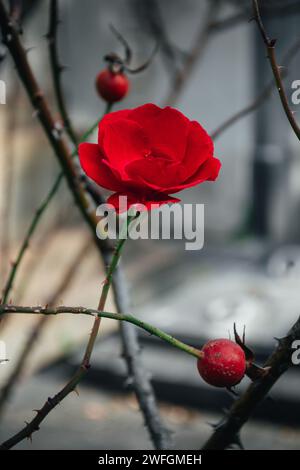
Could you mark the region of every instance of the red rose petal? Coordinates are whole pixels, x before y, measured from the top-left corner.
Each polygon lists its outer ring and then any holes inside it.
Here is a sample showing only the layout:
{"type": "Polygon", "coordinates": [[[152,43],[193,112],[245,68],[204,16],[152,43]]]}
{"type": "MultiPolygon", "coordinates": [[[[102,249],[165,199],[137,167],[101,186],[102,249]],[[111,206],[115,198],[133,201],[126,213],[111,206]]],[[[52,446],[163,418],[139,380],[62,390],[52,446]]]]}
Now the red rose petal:
{"type": "Polygon", "coordinates": [[[168,192],[168,188],[177,184],[182,180],[181,174],[182,170],[182,166],[168,161],[164,159],[153,157],[149,157],[129,163],[126,167],[126,173],[131,181],[133,180],[144,186],[156,191],[168,192]]]}
{"type": "Polygon", "coordinates": [[[189,120],[180,112],[170,107],[162,108],[152,104],[147,104],[133,110],[129,113],[128,118],[133,120],[141,126],[149,141],[151,149],[157,149],[160,153],[171,156],[173,160],[182,160],[186,146],[186,139],[189,129],[189,120]]]}
{"type": "Polygon", "coordinates": [[[213,142],[211,138],[199,123],[192,121],[190,124],[188,137],[187,138],[187,144],[185,154],[182,162],[184,170],[184,180],[194,174],[208,158],[212,157],[214,149],[213,142]]]}
{"type": "Polygon", "coordinates": [[[147,154],[149,147],[148,143],[142,128],[136,123],[130,120],[123,119],[125,120],[112,121],[107,125],[101,138],[101,142],[104,156],[112,167],[116,168],[122,177],[126,176],[124,168],[129,162],[144,158],[144,155],[147,154]]]}
{"type": "Polygon", "coordinates": [[[119,191],[123,189],[123,186],[121,180],[117,178],[107,164],[104,163],[102,155],[99,146],[96,144],[87,143],[83,143],[79,145],[79,155],[80,163],[85,173],[99,185],[107,189],[115,191],[119,191]]]}
{"type": "Polygon", "coordinates": [[[184,182],[175,187],[168,188],[168,193],[175,193],[190,187],[195,186],[202,183],[206,181],[215,181],[218,176],[219,172],[221,168],[221,163],[216,157],[211,157],[203,163],[203,165],[196,171],[194,175],[184,182]]]}
{"type": "Polygon", "coordinates": [[[175,203],[180,202],[180,199],[170,196],[162,194],[160,195],[154,194],[150,195],[146,198],[141,197],[140,195],[121,193],[114,193],[107,199],[107,203],[113,205],[118,213],[124,212],[124,207],[120,206],[120,202],[119,197],[123,196],[127,196],[127,208],[135,206],[137,211],[147,210],[151,210],[159,207],[164,204],[171,203],[175,203]]]}
{"type": "Polygon", "coordinates": [[[121,111],[117,111],[106,114],[100,121],[98,127],[98,143],[101,147],[102,143],[102,138],[105,132],[106,127],[112,122],[115,122],[121,119],[126,119],[131,111],[129,110],[119,110],[121,111]]]}

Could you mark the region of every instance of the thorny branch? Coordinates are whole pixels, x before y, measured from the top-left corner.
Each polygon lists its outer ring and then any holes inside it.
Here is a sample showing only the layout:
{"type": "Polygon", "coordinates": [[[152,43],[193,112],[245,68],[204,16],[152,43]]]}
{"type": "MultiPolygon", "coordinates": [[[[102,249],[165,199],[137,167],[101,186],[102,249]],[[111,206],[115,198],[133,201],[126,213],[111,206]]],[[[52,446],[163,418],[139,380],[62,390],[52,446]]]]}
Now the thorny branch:
{"type": "Polygon", "coordinates": [[[241,445],[239,433],[242,427],[249,419],[257,407],[266,397],[273,386],[277,381],[292,365],[291,359],[292,351],[292,345],[293,341],[300,338],[300,316],[299,318],[284,338],[281,338],[277,347],[265,363],[264,367],[270,367],[269,372],[262,379],[254,381],[233,405],[220,424],[216,425],[215,430],[202,449],[212,449],[210,450],[224,449],[234,444],[241,445]]]}
{"type": "Polygon", "coordinates": [[[33,314],[54,315],[67,314],[67,313],[75,315],[86,315],[94,317],[114,319],[115,320],[128,322],[165,341],[177,348],[196,358],[202,357],[203,353],[199,350],[180,341],[156,327],[133,316],[134,315],[108,312],[97,309],[91,309],[83,307],[61,306],[56,307],[44,306],[21,306],[9,304],[4,305],[0,305],[0,316],[4,314],[33,314]]]}
{"type": "MultiPolygon", "coordinates": [[[[228,29],[238,25],[242,23],[248,21],[249,17],[251,14],[251,9],[246,4],[242,11],[240,11],[229,16],[213,22],[211,26],[213,33],[221,32],[228,29]]],[[[289,3],[285,0],[284,0],[281,5],[279,3],[278,5],[264,2],[265,14],[267,18],[284,17],[289,15],[298,14],[300,13],[300,4],[299,0],[294,0],[289,3]]],[[[240,0],[237,5],[240,6],[240,0]]]]}
{"type": "MultiPolygon", "coordinates": [[[[75,150],[72,155],[77,153],[77,147],[79,142],[80,142],[72,124],[67,108],[63,91],[62,82],[62,73],[66,67],[60,64],[58,46],[58,27],[60,23],[59,12],[59,0],[50,0],[49,13],[49,29],[46,36],[48,43],[50,61],[50,65],[57,105],[62,119],[63,127],[66,131],[73,145],[75,150]]],[[[98,186],[91,181],[84,173],[81,169],[78,169],[84,188],[97,206],[101,203],[104,203],[104,198],[101,191],[98,186]]],[[[112,105],[108,103],[104,115],[111,111],[112,105]]]]}
{"type": "MultiPolygon", "coordinates": [[[[214,2],[210,2],[209,8],[205,18],[202,23],[197,33],[194,45],[190,51],[185,54],[182,54],[184,58],[182,67],[178,67],[175,71],[172,71],[172,77],[175,76],[173,83],[173,88],[165,101],[166,104],[174,104],[178,99],[195,66],[203,54],[209,39],[212,35],[220,31],[231,28],[233,26],[249,19],[249,9],[245,8],[244,11],[235,14],[228,18],[216,20],[218,9],[218,0],[214,2]]],[[[300,13],[300,2],[297,0],[296,2],[286,3],[282,5],[270,5],[266,10],[266,17],[272,17],[300,13]]],[[[241,109],[241,116],[237,115],[234,119],[234,123],[240,117],[242,117],[252,111],[249,105],[249,112],[245,107],[245,113],[241,109]]],[[[170,60],[175,60],[174,54],[170,60]]]]}
{"type": "MultiPolygon", "coordinates": [[[[38,211],[32,222],[30,229],[30,237],[38,224],[41,216],[51,200],[55,194],[59,186],[61,181],[64,174],[62,172],[58,177],[53,186],[45,201],[42,206],[41,210],[38,211]],[[34,229],[31,231],[32,224],[34,229]]],[[[5,10],[1,2],[0,6],[1,24],[2,28],[6,33],[6,38],[10,44],[13,36],[8,32],[12,26],[8,24],[9,28],[5,25],[8,19],[5,14],[5,10]]],[[[144,400],[147,408],[147,404],[151,402],[155,402],[152,387],[145,374],[144,378],[145,382],[144,384],[140,383],[138,379],[136,381],[137,387],[141,391],[145,385],[147,386],[149,394],[148,398],[144,400]]],[[[158,434],[161,432],[163,437],[164,429],[161,423],[158,414],[152,421],[149,425],[150,434],[154,433],[158,434]],[[153,424],[155,420],[157,426],[153,424]]],[[[14,266],[11,274],[12,276],[9,281],[8,292],[10,291],[12,284],[14,278],[17,271],[17,268],[25,252],[28,245],[28,240],[25,239],[24,244],[24,248],[22,251],[16,267],[14,266]]],[[[29,69],[29,79],[31,72],[29,68],[29,64],[26,63],[26,57],[19,42],[16,33],[14,39],[15,40],[17,47],[16,46],[17,52],[21,50],[21,59],[25,59],[25,68],[29,69]]],[[[109,252],[105,250],[102,253],[105,259],[109,259],[109,252]]],[[[158,412],[158,410],[153,408],[153,412],[158,412]]],[[[27,83],[25,79],[25,85],[28,89],[27,83]]],[[[62,140],[60,135],[58,135],[60,141],[62,140]]],[[[14,60],[18,60],[18,53],[17,56],[14,60]]],[[[11,51],[13,53],[14,49],[13,47],[11,51]]],[[[149,420],[145,417],[146,422],[149,420]]],[[[100,195],[96,194],[96,198],[100,195]]],[[[29,80],[29,86],[31,81],[29,80]]],[[[29,93],[30,91],[30,85],[29,87],[29,93]]],[[[87,188],[88,191],[91,188],[87,188]]],[[[128,348],[131,348],[130,344],[128,348]]],[[[149,410],[149,416],[151,413],[149,410]]],[[[23,70],[19,70],[20,72],[23,70]]],[[[51,135],[50,140],[51,142],[51,135]]]]}
{"type": "MultiPolygon", "coordinates": [[[[235,113],[223,122],[220,126],[210,133],[211,136],[214,140],[220,137],[221,134],[238,121],[244,117],[248,115],[260,107],[270,96],[273,90],[277,88],[276,87],[273,77],[265,87],[255,98],[251,103],[235,113]]],[[[300,41],[298,38],[295,42],[284,55],[282,62],[284,66],[281,73],[282,79],[286,78],[288,74],[288,70],[287,67],[295,56],[299,51],[300,45],[300,41]]]]}
{"type": "MultiPolygon", "coordinates": [[[[34,307],[25,307],[9,305],[0,305],[0,314],[17,313],[55,315],[65,313],[90,315],[96,318],[108,318],[131,323],[158,337],[198,359],[202,355],[201,351],[189,346],[155,327],[130,315],[106,312],[80,307],[66,307],[62,306],[54,308],[38,306],[34,307]]],[[[82,380],[89,368],[89,361],[92,350],[90,341],[89,342],[81,365],[72,378],[60,392],[53,397],[48,399],[40,410],[37,410],[37,414],[22,430],[0,445],[0,450],[8,450],[24,439],[30,437],[34,432],[38,431],[41,423],[51,410],[55,407],[70,393],[75,390],[78,383],[82,380]]],[[[93,341],[92,334],[91,341],[93,341]]]]}
{"type": "Polygon", "coordinates": [[[58,54],[57,34],[59,22],[59,10],[58,0],[50,0],[49,25],[49,30],[47,36],[49,47],[49,51],[51,70],[54,86],[55,93],[60,113],[63,120],[64,127],[71,140],[76,148],[78,141],[76,134],[72,126],[65,103],[62,88],[61,78],[64,67],[60,64],[58,54]]]}
{"type": "MultiPolygon", "coordinates": [[[[282,102],[284,108],[291,124],[299,139],[299,133],[297,132],[299,129],[295,120],[292,120],[293,115],[290,110],[291,116],[289,113],[288,103],[283,89],[282,93],[282,81],[281,83],[282,75],[279,70],[276,64],[276,58],[272,59],[272,50],[270,52],[270,59],[273,71],[277,86],[278,86],[280,95],[282,102]]],[[[258,21],[259,26],[264,39],[265,43],[268,48],[274,49],[274,43],[264,34],[264,30],[261,21],[258,21]]],[[[258,4],[255,1],[254,4],[258,4]]],[[[253,109],[251,108],[249,112],[253,109]]],[[[238,118],[236,117],[234,121],[238,118]]],[[[269,90],[267,93],[269,94],[269,90]]]]}
{"type": "Polygon", "coordinates": [[[300,141],[300,128],[295,118],[294,114],[289,105],[288,98],[285,91],[283,83],[281,70],[279,66],[278,66],[275,49],[276,39],[270,39],[265,29],[260,13],[259,5],[257,0],[252,0],[254,15],[254,19],[257,24],[265,46],[272,70],[276,85],[280,98],[282,105],[289,122],[297,137],[300,141]]]}
{"type": "Polygon", "coordinates": [[[42,92],[39,87],[28,62],[26,52],[19,39],[19,35],[9,18],[2,1],[0,1],[0,26],[2,31],[3,39],[11,54],[20,78],[27,92],[29,98],[35,110],[47,137],[61,166],[76,204],[80,210],[83,217],[89,226],[94,236],[96,242],[100,247],[100,240],[96,237],[95,228],[97,221],[95,214],[90,209],[90,201],[79,180],[66,142],[61,134],[61,131],[52,115],[47,102],[42,92]]]}
{"type": "MultiPolygon", "coordinates": [[[[42,316],[34,327],[27,338],[15,365],[13,370],[6,383],[0,390],[0,417],[6,402],[11,395],[13,388],[21,376],[27,363],[28,358],[38,339],[41,335],[49,321],[49,316],[42,316]]],[[[71,264],[67,269],[54,293],[49,298],[46,303],[48,306],[54,306],[60,299],[63,293],[69,288],[75,277],[78,271],[78,270],[92,246],[90,239],[89,238],[80,249],[76,256],[74,258],[71,264]]]]}
{"type": "MultiPolygon", "coordinates": [[[[215,430],[212,435],[204,445],[202,449],[224,449],[235,444],[242,448],[240,436],[240,431],[244,425],[252,415],[257,407],[266,397],[273,386],[277,381],[292,365],[291,358],[293,341],[300,338],[300,316],[299,318],[284,338],[279,339],[278,346],[264,365],[269,368],[268,373],[260,379],[252,383],[236,402],[233,405],[221,423],[215,426],[215,430]]],[[[259,6],[257,0],[253,0],[254,18],[256,21],[266,47],[276,84],[284,110],[291,126],[300,140],[300,130],[289,107],[288,102],[283,86],[281,73],[276,61],[275,50],[275,40],[270,39],[265,30],[260,14],[259,6]]]]}
{"type": "MultiPolygon", "coordinates": [[[[5,449],[9,449],[25,438],[31,436],[33,432],[37,431],[41,422],[42,422],[52,409],[73,391],[75,390],[78,384],[86,374],[90,367],[90,361],[97,336],[100,324],[101,317],[94,315],[94,323],[92,329],[81,363],[75,373],[67,383],[53,398],[49,398],[44,405],[38,412],[36,417],[19,432],[3,444],[0,448],[5,449]]],[[[99,311],[104,308],[111,284],[114,271],[118,263],[122,249],[126,239],[126,237],[121,237],[116,246],[112,260],[106,274],[102,289],[99,305],[99,311]]],[[[124,226],[127,234],[128,227],[132,220],[129,216],[124,226]]]]}

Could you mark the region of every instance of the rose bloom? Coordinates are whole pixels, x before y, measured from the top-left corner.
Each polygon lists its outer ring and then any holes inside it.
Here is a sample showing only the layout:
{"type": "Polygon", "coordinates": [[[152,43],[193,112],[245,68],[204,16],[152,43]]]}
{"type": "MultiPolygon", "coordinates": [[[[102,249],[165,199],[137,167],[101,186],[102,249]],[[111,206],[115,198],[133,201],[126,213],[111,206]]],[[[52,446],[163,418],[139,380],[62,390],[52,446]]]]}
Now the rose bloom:
{"type": "Polygon", "coordinates": [[[131,110],[125,110],[109,113],[101,121],[99,125],[98,144],[84,143],[79,145],[79,156],[81,165],[86,174],[99,185],[114,192],[107,201],[119,211],[119,196],[127,196],[128,208],[135,204],[142,204],[148,209],[167,203],[179,202],[180,200],[169,195],[207,181],[213,181],[217,178],[221,165],[220,161],[213,156],[213,143],[210,137],[199,123],[195,121],[191,121],[180,112],[170,107],[161,108],[153,104],[147,104],[131,110]]]}

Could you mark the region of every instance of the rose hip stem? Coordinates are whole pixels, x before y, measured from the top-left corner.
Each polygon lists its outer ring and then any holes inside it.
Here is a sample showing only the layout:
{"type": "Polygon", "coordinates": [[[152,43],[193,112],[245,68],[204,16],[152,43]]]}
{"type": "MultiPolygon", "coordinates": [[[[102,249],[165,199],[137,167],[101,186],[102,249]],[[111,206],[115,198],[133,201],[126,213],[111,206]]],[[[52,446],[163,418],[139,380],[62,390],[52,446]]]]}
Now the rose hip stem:
{"type": "Polygon", "coordinates": [[[44,306],[21,306],[9,304],[5,305],[0,305],[0,315],[15,314],[32,314],[49,316],[50,315],[59,315],[63,314],[84,315],[112,319],[117,321],[130,323],[157,337],[188,354],[199,359],[203,358],[204,354],[203,351],[195,348],[186,344],[167,333],[152,325],[139,319],[134,316],[129,314],[115,313],[104,311],[100,311],[83,307],[63,306],[56,307],[44,306]]]}

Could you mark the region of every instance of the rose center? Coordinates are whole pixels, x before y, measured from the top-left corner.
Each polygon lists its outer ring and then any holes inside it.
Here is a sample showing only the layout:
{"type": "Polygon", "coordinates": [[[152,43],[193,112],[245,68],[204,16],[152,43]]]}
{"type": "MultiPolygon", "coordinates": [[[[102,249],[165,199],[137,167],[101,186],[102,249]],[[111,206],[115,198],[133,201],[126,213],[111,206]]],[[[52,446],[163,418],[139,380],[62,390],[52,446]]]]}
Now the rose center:
{"type": "Polygon", "coordinates": [[[153,155],[151,150],[148,150],[144,152],[144,156],[145,158],[149,158],[150,156],[154,156],[153,155]]]}

